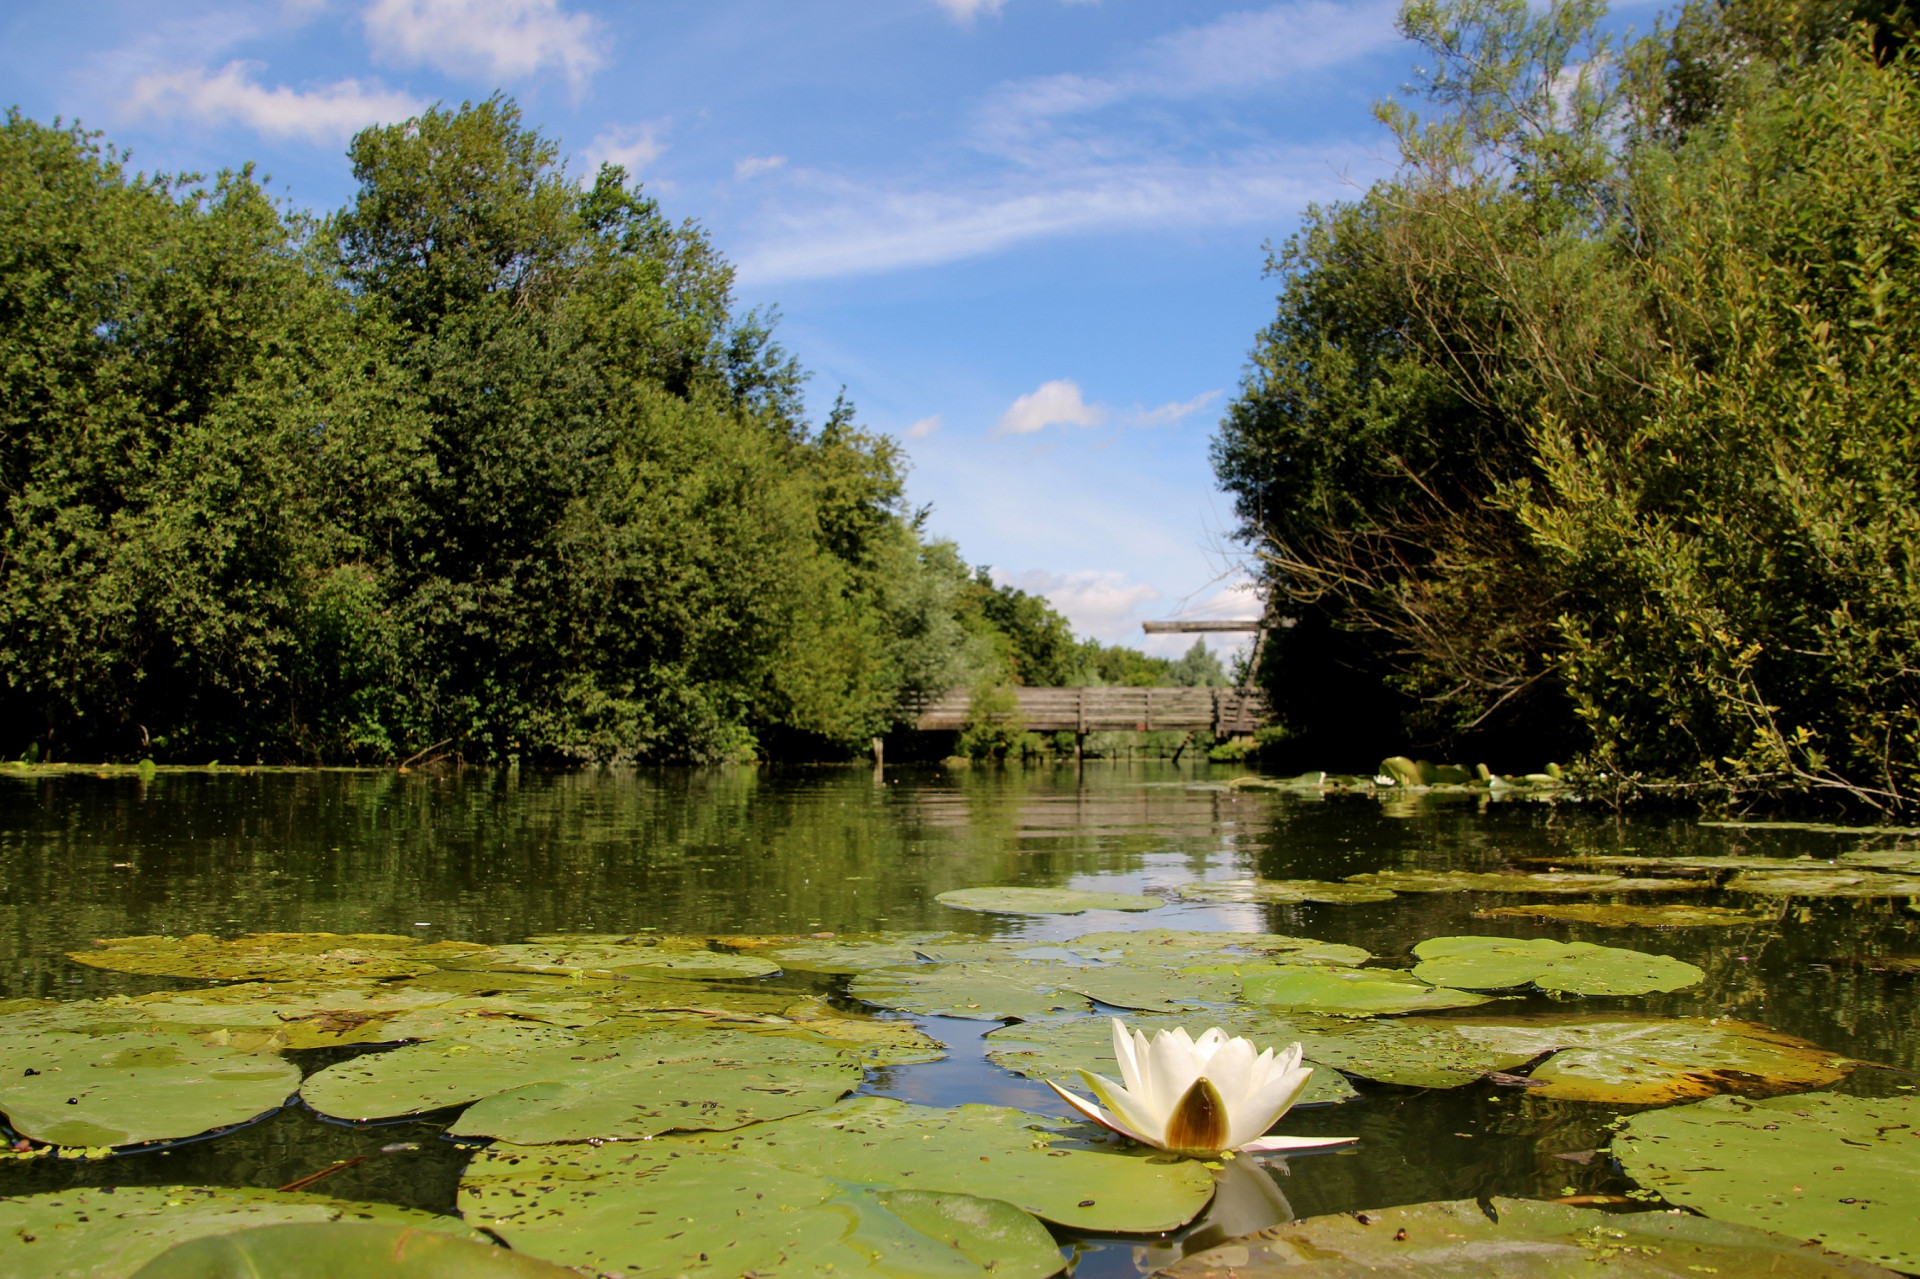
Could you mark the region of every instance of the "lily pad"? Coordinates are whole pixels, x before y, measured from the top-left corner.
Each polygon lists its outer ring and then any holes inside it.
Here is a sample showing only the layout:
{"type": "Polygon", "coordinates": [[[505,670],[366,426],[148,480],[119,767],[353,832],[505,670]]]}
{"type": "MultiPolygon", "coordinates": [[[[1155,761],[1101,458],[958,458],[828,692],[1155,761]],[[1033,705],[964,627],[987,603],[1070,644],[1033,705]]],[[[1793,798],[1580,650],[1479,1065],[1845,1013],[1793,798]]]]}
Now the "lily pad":
{"type": "Polygon", "coordinates": [[[1920,1099],[1880,1099],[1818,1094],[1751,1101],[1726,1096],[1634,1116],[1615,1139],[1612,1149],[1628,1175],[1674,1202],[1713,1217],[1815,1241],[1830,1249],[1903,1271],[1920,1271],[1920,1217],[1913,1209],[1913,1189],[1920,1179],[1920,1099]]]}
{"type": "Polygon", "coordinates": [[[1545,903],[1535,905],[1498,907],[1475,912],[1475,918],[1510,917],[1542,918],[1614,928],[1633,927],[1665,928],[1686,927],[1725,927],[1772,922],[1774,916],[1721,907],[1692,905],[1663,905],[1655,906],[1615,903],[1545,903]]]}
{"type": "Polygon", "coordinates": [[[1384,1083],[1423,1088],[1450,1088],[1472,1083],[1489,1072],[1514,1070],[1536,1057],[1538,1052],[1476,1041],[1458,1033],[1453,1020],[1408,1017],[1403,1019],[1358,1021],[1303,1018],[1298,1036],[1307,1057],[1358,1077],[1384,1083]]]}
{"type": "Polygon", "coordinates": [[[1162,899],[1143,895],[1013,886],[996,886],[948,891],[938,894],[935,900],[954,908],[987,913],[1022,914],[1079,914],[1089,910],[1111,910],[1142,912],[1160,908],[1166,904],[1162,899]]]}
{"type": "Polygon", "coordinates": [[[545,942],[501,945],[461,963],[461,967],[491,971],[517,971],[563,975],[698,979],[755,978],[780,973],[780,965],[761,955],[714,950],[701,946],[674,946],[669,938],[604,940],[597,936],[585,939],[548,938],[545,942]]]}
{"type": "Polygon", "coordinates": [[[1726,890],[1771,896],[1868,897],[1920,896],[1920,876],[1850,869],[1823,871],[1744,872],[1725,883],[1726,890]]]}
{"type": "Polygon", "coordinates": [[[1185,884],[1176,890],[1182,899],[1217,902],[1290,904],[1295,903],[1350,904],[1374,903],[1393,899],[1397,894],[1388,888],[1313,880],[1240,879],[1185,884]]]}
{"type": "Polygon", "coordinates": [[[1843,853],[1838,860],[1849,867],[1870,867],[1884,870],[1920,874],[1920,850],[1909,848],[1880,850],[1862,850],[1843,853]]]}
{"type": "Polygon", "coordinates": [[[1863,835],[1903,837],[1920,835],[1920,828],[1908,828],[1889,826],[1862,826],[1800,821],[1732,820],[1698,821],[1700,827],[1771,831],[1786,831],[1843,835],[1863,835]]]}
{"type": "Polygon", "coordinates": [[[500,1144],[483,1151],[469,1164],[460,1186],[459,1206],[466,1218],[499,1234],[521,1252],[598,1273],[891,1277],[905,1279],[1044,1278],[1063,1268],[1064,1258],[1043,1225],[1022,1210],[996,1199],[913,1190],[879,1191],[849,1188],[829,1178],[727,1153],[658,1144],[531,1148],[500,1144]]]}
{"type": "Polygon", "coordinates": [[[412,1224],[343,1222],[335,1223],[292,1223],[260,1227],[182,1242],[139,1269],[134,1279],[230,1279],[234,1276],[271,1276],[275,1279],[337,1279],[340,1275],[379,1276],[383,1279],[444,1279],[452,1274],[464,1279],[577,1279],[576,1272],[488,1243],[476,1242],[412,1224]]]}
{"type": "MultiPolygon", "coordinates": [[[[203,934],[183,937],[148,936],[96,940],[93,950],[70,952],[68,958],[92,967],[145,975],[228,981],[284,981],[321,978],[389,979],[432,972],[439,964],[421,956],[427,949],[412,938],[377,934],[262,933],[225,941],[203,934]]],[[[435,959],[452,958],[463,951],[432,950],[435,959]]]]}
{"type": "Polygon", "coordinates": [[[1546,1202],[1493,1198],[1491,1215],[1475,1200],[1444,1201],[1306,1218],[1234,1239],[1188,1257],[1159,1273],[1169,1279],[1339,1279],[1368,1274],[1419,1276],[1500,1276],[1504,1279],[1556,1279],[1592,1275],[1613,1279],[1695,1279],[1702,1275],[1765,1275],[1775,1279],[1892,1279],[1886,1271],[1837,1254],[1807,1247],[1802,1241],[1738,1225],[1667,1213],[1610,1214],[1546,1202]]]}
{"type": "Polygon", "coordinates": [[[768,950],[766,956],[784,967],[804,971],[848,975],[873,969],[916,963],[931,948],[960,939],[949,933],[921,933],[813,940],[768,950]]]}
{"type": "Polygon", "coordinates": [[[44,1279],[125,1279],[181,1241],[281,1223],[388,1222],[475,1240],[485,1238],[460,1219],[382,1204],[353,1202],[318,1195],[245,1188],[193,1186],[122,1186],[115,1188],[80,1188],[0,1199],[0,1273],[44,1279]]]}
{"type": "MultiPolygon", "coordinates": [[[[1117,1080],[1122,1076],[1113,1052],[1111,1026],[1107,1019],[1081,1017],[1022,1023],[997,1030],[985,1037],[988,1059],[998,1066],[1031,1079],[1060,1081],[1078,1088],[1076,1071],[1083,1069],[1117,1080]]],[[[1158,1030],[1185,1026],[1195,1035],[1216,1024],[1233,1035],[1250,1038],[1257,1047],[1281,1050],[1300,1039],[1272,1017],[1244,1011],[1205,1018],[1143,1017],[1126,1019],[1127,1027],[1152,1037],[1158,1030]]],[[[1317,1067],[1296,1107],[1343,1102],[1358,1095],[1340,1072],[1308,1059],[1307,1065],[1317,1067]]]]}
{"type": "Polygon", "coordinates": [[[1161,929],[1147,929],[1135,931],[1109,931],[1086,934],[1064,943],[1065,948],[1076,954],[1108,963],[1145,964],[1179,969],[1202,963],[1223,962],[1256,956],[1274,963],[1316,963],[1356,966],[1372,958],[1371,953],[1356,946],[1269,933],[1243,933],[1161,929]]]}
{"type": "Polygon", "coordinates": [[[723,1134],[692,1134],[666,1139],[668,1145],[729,1152],[803,1172],[863,1184],[1000,1198],[1047,1220],[1083,1231],[1155,1232],[1176,1229],[1198,1214],[1211,1196],[1214,1182],[1204,1166],[1191,1160],[1170,1160],[1084,1138],[1060,1135],[1064,1122],[995,1105],[965,1105],[949,1109],[920,1106],[892,1099],[862,1097],[816,1113],[723,1134]]]}
{"type": "Polygon", "coordinates": [[[1730,1019],[1595,1016],[1522,1018],[1452,1023],[1455,1035],[1527,1059],[1554,1053],[1530,1075],[1545,1085],[1529,1092],[1546,1098],[1616,1104],[1659,1105],[1727,1093],[1762,1097],[1826,1087],[1843,1078],[1853,1063],[1811,1043],[1756,1024],[1730,1019]]]}
{"type": "Polygon", "coordinates": [[[1356,874],[1345,878],[1348,884],[1406,893],[1427,893],[1473,891],[1485,892],[1581,894],[1613,890],[1622,878],[1614,874],[1565,872],[1488,872],[1400,870],[1356,874]]]}
{"type": "Polygon", "coordinates": [[[1346,1017],[1364,1017],[1472,1006],[1490,1002],[1487,996],[1408,979],[1403,975],[1382,970],[1304,968],[1247,978],[1243,985],[1243,998],[1262,1005],[1346,1017]]]}
{"type": "Polygon", "coordinates": [[[849,986],[849,993],[867,1003],[913,1013],[978,1020],[1029,1018],[1062,1011],[1085,1012],[1092,1010],[1086,998],[1067,987],[1082,970],[1054,963],[1010,960],[921,965],[913,968],[880,969],[858,975],[849,986]]]}
{"type": "Polygon", "coordinates": [[[1487,990],[1507,989],[1532,984],[1545,991],[1586,995],[1632,995],[1676,990],[1699,983],[1705,975],[1702,969],[1667,956],[1587,943],[1562,943],[1545,939],[1454,936],[1431,939],[1414,946],[1414,954],[1423,961],[1412,970],[1415,977],[1435,984],[1487,990]]]}
{"type": "Polygon", "coordinates": [[[212,1130],[251,1121],[282,1106],[300,1084],[299,1068],[275,1056],[206,1045],[190,1035],[162,1032],[87,1035],[58,1031],[15,1030],[0,1035],[0,1058],[7,1066],[0,1080],[0,1106],[14,1129],[26,1137],[58,1145],[89,1147],[119,1146],[191,1137],[212,1130]]]}
{"type": "Polygon", "coordinates": [[[522,1144],[649,1137],[674,1130],[731,1128],[825,1107],[860,1084],[863,1070],[847,1053],[805,1040],[732,1031],[685,1033],[660,1031],[609,1042],[588,1043],[567,1036],[497,1049],[468,1042],[420,1044],[337,1063],[309,1078],[301,1088],[303,1098],[320,1113],[353,1120],[396,1117],[474,1102],[448,1130],[455,1135],[494,1137],[522,1144]]]}

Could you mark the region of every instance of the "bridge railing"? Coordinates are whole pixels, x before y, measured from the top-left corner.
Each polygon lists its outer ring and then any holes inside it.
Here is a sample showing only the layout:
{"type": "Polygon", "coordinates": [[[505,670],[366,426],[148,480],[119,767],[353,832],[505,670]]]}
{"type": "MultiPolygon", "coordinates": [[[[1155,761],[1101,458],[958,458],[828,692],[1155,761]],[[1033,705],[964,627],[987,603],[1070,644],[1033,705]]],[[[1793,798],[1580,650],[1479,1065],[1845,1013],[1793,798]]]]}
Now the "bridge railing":
{"type": "MultiPolygon", "coordinates": [[[[1218,736],[1250,733],[1271,719],[1271,712],[1263,694],[1238,689],[1195,687],[1117,687],[1079,688],[1019,686],[1013,688],[1026,729],[1037,732],[1174,731],[1208,730],[1218,736]]],[[[925,731],[959,730],[968,726],[973,689],[955,687],[921,705],[915,727],[925,731]]]]}

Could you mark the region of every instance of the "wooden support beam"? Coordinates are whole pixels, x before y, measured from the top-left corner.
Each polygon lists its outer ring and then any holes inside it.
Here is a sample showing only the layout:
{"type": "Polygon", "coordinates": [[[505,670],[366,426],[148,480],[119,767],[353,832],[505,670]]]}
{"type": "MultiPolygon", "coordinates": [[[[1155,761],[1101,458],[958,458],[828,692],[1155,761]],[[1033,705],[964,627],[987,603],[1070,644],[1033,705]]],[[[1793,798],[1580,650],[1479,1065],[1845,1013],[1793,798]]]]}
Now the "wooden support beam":
{"type": "Polygon", "coordinates": [[[1177,633],[1257,632],[1267,629],[1268,623],[1260,619],[1203,619],[1183,621],[1143,621],[1143,631],[1148,634],[1177,633]]]}

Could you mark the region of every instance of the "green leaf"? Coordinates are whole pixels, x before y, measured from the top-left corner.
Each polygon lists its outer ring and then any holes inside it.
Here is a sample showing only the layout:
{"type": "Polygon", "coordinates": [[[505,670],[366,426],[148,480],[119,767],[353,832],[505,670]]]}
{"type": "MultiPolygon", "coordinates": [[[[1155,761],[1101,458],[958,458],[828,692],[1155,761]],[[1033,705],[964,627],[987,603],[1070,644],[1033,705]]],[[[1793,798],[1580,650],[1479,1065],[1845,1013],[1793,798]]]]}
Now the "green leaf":
{"type": "Polygon", "coordinates": [[[1723,907],[1692,905],[1663,905],[1655,906],[1613,903],[1554,903],[1531,905],[1498,907],[1475,912],[1475,918],[1518,917],[1548,919],[1613,928],[1634,927],[1663,928],[1688,927],[1723,927],[1772,923],[1775,917],[1723,907]]]}
{"type": "Polygon", "coordinates": [[[954,908],[980,912],[1014,914],[1078,914],[1090,910],[1111,910],[1141,912],[1163,907],[1166,903],[1160,898],[1141,895],[1013,886],[996,886],[946,891],[937,895],[935,900],[954,908]]]}
{"type": "Polygon", "coordinates": [[[1490,1001],[1487,996],[1438,987],[1383,970],[1304,968],[1250,977],[1243,983],[1243,995],[1249,1001],[1275,1007],[1346,1017],[1363,1017],[1479,1005],[1490,1001]]]}
{"type": "Polygon", "coordinates": [[[126,1279],[179,1242],[284,1223],[388,1223],[444,1233],[465,1239],[484,1239],[469,1224],[458,1219],[384,1204],[352,1202],[318,1195],[234,1187],[122,1185],[116,1188],[82,1188],[0,1199],[0,1273],[40,1279],[126,1279]]]}
{"type": "MultiPolygon", "coordinates": [[[[1078,1017],[1024,1022],[991,1032],[985,1038],[988,1059],[1002,1068],[1032,1079],[1060,1081],[1078,1089],[1076,1070],[1084,1069],[1119,1081],[1121,1072],[1112,1048],[1111,1022],[1105,1018],[1078,1017]]],[[[1186,1026],[1194,1036],[1213,1025],[1252,1041],[1256,1047],[1282,1050],[1302,1038],[1284,1022],[1245,1007],[1200,1018],[1131,1017],[1124,1020],[1127,1027],[1152,1037],[1159,1030],[1186,1026]]],[[[1339,1071],[1310,1060],[1306,1063],[1317,1068],[1296,1106],[1343,1102],[1358,1095],[1339,1071]]]]}
{"type": "Polygon", "coordinates": [[[93,1035],[13,1027],[0,1032],[0,1106],[17,1132],[36,1140],[64,1146],[101,1147],[180,1139],[255,1119],[282,1106],[300,1084],[299,1068],[275,1056],[207,1045],[190,1035],[161,1031],[93,1035]]]}
{"type": "Polygon", "coordinates": [[[1580,894],[1619,890],[1622,877],[1614,874],[1563,872],[1488,872],[1399,870],[1358,874],[1346,877],[1345,883],[1401,893],[1482,892],[1580,894]]]}
{"type": "Polygon", "coordinates": [[[939,945],[964,940],[951,933],[907,932],[815,940],[767,950],[766,957],[788,969],[835,974],[848,974],[917,962],[922,954],[939,945]]]}
{"type": "Polygon", "coordinates": [[[1256,956],[1277,963],[1319,963],[1356,966],[1372,958],[1368,951],[1355,946],[1276,934],[1218,932],[1165,929],[1146,929],[1135,931],[1110,931],[1089,933],[1064,943],[1065,948],[1075,954],[1104,962],[1183,968],[1210,962],[1229,962],[1256,956]]]}
{"type": "Polygon", "coordinates": [[[698,945],[676,945],[673,936],[605,941],[596,936],[585,939],[548,938],[545,942],[501,945],[458,964],[470,970],[543,973],[561,975],[663,977],[701,979],[762,977],[779,973],[780,965],[760,955],[708,949],[701,937],[698,945]]]}
{"type": "Polygon", "coordinates": [[[527,1148],[502,1143],[476,1154],[460,1184],[459,1207],[468,1220],[493,1230],[522,1252],[597,1273],[683,1274],[696,1273],[908,1279],[975,1279],[980,1276],[1044,1279],[1063,1267],[1064,1258],[1046,1230],[1032,1216],[1004,1202],[924,1190],[865,1190],[839,1180],[724,1152],[659,1143],[527,1148]]]}
{"type": "Polygon", "coordinates": [[[881,969],[859,974],[849,986],[849,993],[868,1003],[918,1014],[984,1020],[1036,1017],[1059,1011],[1090,1012],[1087,1000],[1067,986],[1083,973],[1077,968],[1046,962],[1009,960],[920,965],[913,968],[881,969]]]}
{"type": "Polygon", "coordinates": [[[1726,1018],[1703,1019],[1592,1015],[1567,1017],[1548,1016],[1451,1023],[1455,1035],[1525,1060],[1551,1052],[1555,1054],[1530,1073],[1548,1086],[1530,1091],[1545,1098],[1599,1103],[1657,1105],[1727,1093],[1762,1096],[1826,1087],[1844,1077],[1852,1064],[1812,1043],[1758,1025],[1726,1018]]]}
{"type": "Polygon", "coordinates": [[[343,1276],[364,1276],[370,1279],[548,1279],[577,1279],[575,1272],[491,1244],[473,1241],[413,1224],[341,1222],[333,1223],[292,1223],[260,1227],[183,1242],[144,1265],[134,1279],[232,1279],[236,1276],[270,1276],[274,1279],[338,1279],[343,1276]]]}
{"type": "Polygon", "coordinates": [[[1532,984],[1543,990],[1584,995],[1629,995],[1676,990],[1698,983],[1706,976],[1700,968],[1666,956],[1588,943],[1562,943],[1550,940],[1471,936],[1450,936],[1427,940],[1414,947],[1414,955],[1423,961],[1412,970],[1414,977],[1435,984],[1486,990],[1501,990],[1532,984]]]}
{"type": "Polygon", "coordinates": [[[286,981],[319,978],[350,978],[380,980],[432,972],[442,960],[485,948],[422,947],[412,938],[377,934],[267,933],[248,935],[226,942],[202,934],[178,938],[151,936],[97,940],[93,950],[70,952],[68,958],[93,967],[144,975],[230,981],[286,981]]]}
{"type": "Polygon", "coordinates": [[[1614,1214],[1556,1204],[1495,1197],[1491,1216],[1474,1200],[1444,1201],[1306,1218],[1232,1240],[1187,1257],[1159,1273],[1169,1279],[1316,1279],[1337,1279],[1366,1274],[1414,1276],[1498,1276],[1502,1279],[1564,1279],[1590,1275],[1610,1279],[1687,1279],[1707,1275],[1737,1276],[1766,1275],[1773,1279],[1890,1279],[1885,1272],[1838,1255],[1809,1248],[1799,1240],[1727,1223],[1665,1213],[1614,1214]]]}
{"type": "Polygon", "coordinates": [[[1003,1199],[1045,1219],[1083,1231],[1155,1232],[1179,1228],[1200,1212],[1212,1194],[1213,1180],[1202,1164],[1112,1146],[1102,1137],[1094,1141],[1057,1135],[1061,1121],[998,1106],[968,1105],[943,1110],[884,1098],[858,1098],[820,1112],[727,1133],[666,1138],[666,1144],[735,1153],[806,1173],[880,1187],[902,1187],[1003,1199]]]}
{"type": "Polygon", "coordinates": [[[1477,1042],[1457,1032],[1456,1021],[1410,1017],[1402,1019],[1363,1021],[1312,1018],[1302,1019],[1299,1037],[1307,1058],[1330,1065],[1352,1075],[1380,1082],[1420,1088],[1451,1088],[1471,1083],[1490,1071],[1508,1071],[1523,1065],[1537,1054],[1477,1042]]]}
{"type": "Polygon", "coordinates": [[[1397,894],[1390,888],[1312,880],[1239,879],[1186,884],[1175,890],[1182,899],[1199,901],[1234,902],[1353,904],[1392,900],[1397,894]]]}
{"type": "Polygon", "coordinates": [[[1634,1116],[1615,1139],[1612,1149],[1627,1175],[1673,1202],[1712,1217],[1770,1230],[1898,1270],[1920,1271],[1920,1215],[1913,1210],[1913,1189],[1920,1176],[1920,1098],[1877,1099],[1817,1094],[1752,1101],[1727,1096],[1634,1116]]]}
{"type": "Polygon", "coordinates": [[[552,1030],[527,1043],[431,1042],[341,1061],[309,1078],[300,1090],[305,1101],[323,1114],[354,1120],[388,1118],[476,1102],[448,1130],[456,1135],[496,1137],[521,1144],[646,1137],[673,1130],[730,1128],[827,1106],[859,1085],[863,1071],[847,1052],[806,1040],[743,1031],[655,1031],[621,1040],[590,1042],[552,1030]]]}
{"type": "Polygon", "coordinates": [[[1750,893],[1769,896],[1868,897],[1920,896],[1920,875],[1886,873],[1849,868],[1826,871],[1744,872],[1729,880],[1724,887],[1729,891],[1750,893]]]}

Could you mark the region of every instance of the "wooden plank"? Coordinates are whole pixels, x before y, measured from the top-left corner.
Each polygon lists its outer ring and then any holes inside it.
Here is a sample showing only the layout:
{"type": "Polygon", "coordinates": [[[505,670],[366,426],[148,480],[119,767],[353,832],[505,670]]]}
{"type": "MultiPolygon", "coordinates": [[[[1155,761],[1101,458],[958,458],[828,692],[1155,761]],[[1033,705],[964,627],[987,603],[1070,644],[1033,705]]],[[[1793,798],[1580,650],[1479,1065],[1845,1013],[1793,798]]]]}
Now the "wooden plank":
{"type": "MultiPolygon", "coordinates": [[[[1226,689],[1174,687],[1125,687],[1089,688],[1019,687],[1012,689],[1027,729],[1038,732],[1142,731],[1207,729],[1218,733],[1251,732],[1270,716],[1263,695],[1226,689]]],[[[915,726],[926,731],[963,729],[968,723],[972,698],[971,689],[951,689],[921,705],[915,726]]]]}

